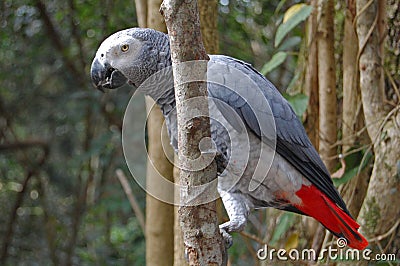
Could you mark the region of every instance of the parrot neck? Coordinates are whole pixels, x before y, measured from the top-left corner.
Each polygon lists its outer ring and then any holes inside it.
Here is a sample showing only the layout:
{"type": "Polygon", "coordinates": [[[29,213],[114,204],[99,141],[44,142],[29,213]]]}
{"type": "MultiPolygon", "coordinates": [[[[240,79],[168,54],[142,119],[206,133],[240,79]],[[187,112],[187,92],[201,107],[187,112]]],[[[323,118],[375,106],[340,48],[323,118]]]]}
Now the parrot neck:
{"type": "Polygon", "coordinates": [[[156,64],[151,67],[147,67],[147,69],[152,69],[152,71],[148,72],[145,79],[141,82],[139,89],[142,89],[144,93],[152,98],[160,107],[164,116],[168,116],[175,107],[174,83],[172,69],[172,64],[170,52],[169,38],[167,34],[157,31],[149,29],[140,30],[142,40],[152,44],[152,50],[156,51],[157,57],[156,64]]]}

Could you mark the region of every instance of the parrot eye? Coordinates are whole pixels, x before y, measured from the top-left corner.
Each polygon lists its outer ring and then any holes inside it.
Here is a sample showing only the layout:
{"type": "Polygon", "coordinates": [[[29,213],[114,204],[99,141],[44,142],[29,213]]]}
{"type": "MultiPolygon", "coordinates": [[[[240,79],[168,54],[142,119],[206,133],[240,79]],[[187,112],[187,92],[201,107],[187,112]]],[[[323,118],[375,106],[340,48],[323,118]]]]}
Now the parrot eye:
{"type": "Polygon", "coordinates": [[[121,46],[121,51],[124,52],[128,51],[129,49],[129,45],[127,44],[125,44],[121,46]]]}

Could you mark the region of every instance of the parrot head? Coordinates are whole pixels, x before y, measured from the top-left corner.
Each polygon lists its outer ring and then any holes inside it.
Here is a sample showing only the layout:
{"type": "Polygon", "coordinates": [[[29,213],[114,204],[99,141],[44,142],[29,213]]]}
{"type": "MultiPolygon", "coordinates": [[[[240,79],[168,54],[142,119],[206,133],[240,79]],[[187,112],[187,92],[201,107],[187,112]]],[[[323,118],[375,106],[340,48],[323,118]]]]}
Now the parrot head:
{"type": "Polygon", "coordinates": [[[104,92],[105,89],[114,89],[122,86],[127,83],[136,88],[151,74],[152,70],[157,70],[158,52],[154,43],[153,33],[150,29],[131,28],[114,33],[102,42],[96,53],[91,66],[91,78],[93,83],[96,88],[104,92]]]}

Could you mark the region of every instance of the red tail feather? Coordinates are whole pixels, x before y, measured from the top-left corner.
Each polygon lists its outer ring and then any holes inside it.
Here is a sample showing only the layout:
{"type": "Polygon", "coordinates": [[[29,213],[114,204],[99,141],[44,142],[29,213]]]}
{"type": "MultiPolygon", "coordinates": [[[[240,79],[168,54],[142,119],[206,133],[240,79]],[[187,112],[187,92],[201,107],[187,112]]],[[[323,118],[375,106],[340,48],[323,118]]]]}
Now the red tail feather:
{"type": "Polygon", "coordinates": [[[313,185],[307,186],[303,185],[301,189],[295,193],[302,200],[302,204],[295,204],[294,206],[305,214],[314,218],[324,225],[331,232],[338,237],[342,237],[346,238],[349,247],[361,250],[365,248],[368,244],[367,240],[356,230],[360,227],[356,221],[340,208],[325,195],[314,186],[313,185]]]}

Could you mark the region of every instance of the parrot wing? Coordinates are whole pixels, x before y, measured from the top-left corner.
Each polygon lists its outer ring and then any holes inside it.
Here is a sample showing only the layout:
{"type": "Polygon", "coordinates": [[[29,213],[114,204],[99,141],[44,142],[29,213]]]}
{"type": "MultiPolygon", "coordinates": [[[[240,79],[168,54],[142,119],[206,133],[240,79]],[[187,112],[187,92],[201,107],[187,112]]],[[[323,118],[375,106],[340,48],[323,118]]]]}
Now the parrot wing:
{"type": "Polygon", "coordinates": [[[236,128],[237,120],[237,116],[231,114],[233,108],[239,116],[252,131],[259,137],[264,140],[270,139],[271,115],[273,115],[276,131],[276,151],[289,162],[306,178],[330,199],[335,203],[349,215],[350,215],[344,202],[334,186],[329,173],[316,150],[311,143],[300,121],[296,115],[290,104],[286,101],[273,84],[249,64],[227,56],[214,55],[210,57],[211,62],[227,66],[222,70],[218,67],[219,84],[224,86],[209,85],[209,95],[217,99],[216,104],[218,108],[225,118],[236,128]],[[236,70],[250,78],[259,89],[261,93],[256,93],[257,88],[252,88],[248,86],[244,88],[237,87],[244,84],[243,78],[237,73],[231,73],[236,70]],[[270,106],[270,109],[265,106],[265,100],[260,99],[260,96],[264,97],[270,106]],[[232,108],[232,109],[224,107],[224,104],[218,104],[219,100],[232,108]]]}

